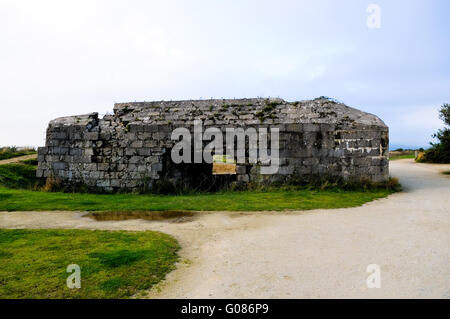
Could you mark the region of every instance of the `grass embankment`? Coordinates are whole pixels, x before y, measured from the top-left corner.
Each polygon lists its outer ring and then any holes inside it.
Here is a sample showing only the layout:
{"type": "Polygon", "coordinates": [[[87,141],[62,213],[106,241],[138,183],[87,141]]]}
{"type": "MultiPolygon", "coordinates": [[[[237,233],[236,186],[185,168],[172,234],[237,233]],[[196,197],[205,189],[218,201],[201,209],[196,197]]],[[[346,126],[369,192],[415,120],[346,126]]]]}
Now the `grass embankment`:
{"type": "Polygon", "coordinates": [[[26,164],[31,162],[27,161],[22,164],[8,164],[0,165],[0,187],[14,188],[31,189],[35,188],[38,184],[36,177],[36,167],[32,161],[32,165],[26,164]]]}
{"type": "Polygon", "coordinates": [[[8,230],[0,229],[0,298],[126,298],[152,286],[164,278],[166,274],[174,268],[174,264],[178,260],[177,253],[179,246],[175,239],[168,235],[150,231],[142,232],[71,230],[8,230]],[[66,271],[69,264],[78,264],[81,269],[81,289],[69,289],[66,283],[67,277],[72,274],[66,271]]]}
{"type": "Polygon", "coordinates": [[[4,148],[0,148],[0,160],[10,159],[11,158],[23,156],[28,155],[37,154],[36,150],[29,148],[31,149],[25,149],[19,150],[15,147],[2,147],[4,148]]]}

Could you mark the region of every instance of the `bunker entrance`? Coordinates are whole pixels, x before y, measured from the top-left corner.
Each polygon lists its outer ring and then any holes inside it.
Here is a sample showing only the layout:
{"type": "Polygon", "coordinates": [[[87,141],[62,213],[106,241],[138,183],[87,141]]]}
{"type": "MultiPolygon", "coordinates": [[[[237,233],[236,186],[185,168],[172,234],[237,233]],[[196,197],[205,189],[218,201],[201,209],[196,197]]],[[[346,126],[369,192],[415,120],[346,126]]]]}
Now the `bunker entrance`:
{"type": "Polygon", "coordinates": [[[202,163],[181,163],[177,164],[173,162],[170,156],[170,150],[164,158],[163,171],[163,179],[169,181],[173,185],[175,192],[183,191],[191,191],[214,192],[228,188],[232,182],[236,181],[237,179],[235,174],[213,174],[213,164],[207,163],[203,161],[202,163]]]}

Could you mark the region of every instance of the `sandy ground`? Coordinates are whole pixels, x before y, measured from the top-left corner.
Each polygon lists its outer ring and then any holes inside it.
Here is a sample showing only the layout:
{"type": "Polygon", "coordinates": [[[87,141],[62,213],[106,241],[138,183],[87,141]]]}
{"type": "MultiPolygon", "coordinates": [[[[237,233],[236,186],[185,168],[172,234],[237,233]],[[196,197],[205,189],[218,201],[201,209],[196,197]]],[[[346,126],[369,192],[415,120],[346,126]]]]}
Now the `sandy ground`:
{"type": "Polygon", "coordinates": [[[0,165],[7,164],[18,163],[18,162],[30,159],[35,159],[37,158],[37,154],[31,154],[33,155],[28,155],[17,157],[12,158],[4,160],[0,160],[0,165]]]}
{"type": "Polygon", "coordinates": [[[135,220],[119,221],[95,221],[73,212],[0,212],[0,228],[57,228],[150,230],[158,230],[174,235],[180,242],[182,260],[175,271],[169,274],[166,280],[147,294],[149,298],[385,298],[450,298],[450,177],[438,173],[443,170],[450,170],[450,165],[417,164],[410,160],[391,161],[391,175],[399,177],[404,187],[404,191],[356,208],[301,212],[203,213],[196,217],[169,222],[135,220]],[[381,288],[367,289],[366,280],[369,275],[366,271],[369,264],[379,264],[381,272],[381,288]]]}

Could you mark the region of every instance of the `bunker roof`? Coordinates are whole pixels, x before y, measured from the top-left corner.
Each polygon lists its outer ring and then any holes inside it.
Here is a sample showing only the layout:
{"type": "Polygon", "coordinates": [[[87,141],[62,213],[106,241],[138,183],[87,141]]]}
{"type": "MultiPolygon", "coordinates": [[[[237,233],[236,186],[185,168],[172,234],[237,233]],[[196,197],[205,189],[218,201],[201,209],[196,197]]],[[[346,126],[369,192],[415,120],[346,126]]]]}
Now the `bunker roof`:
{"type": "Polygon", "coordinates": [[[363,125],[387,127],[377,116],[349,107],[344,104],[328,98],[320,98],[311,100],[292,102],[287,102],[279,98],[247,98],[245,99],[222,99],[200,100],[168,101],[140,102],[118,103],[114,105],[114,116],[128,123],[136,124],[140,123],[163,124],[168,123],[179,124],[193,121],[199,119],[212,124],[236,124],[240,125],[273,124],[314,123],[327,123],[331,124],[352,123],[363,125]]]}
{"type": "MultiPolygon", "coordinates": [[[[292,102],[288,102],[278,98],[219,99],[201,100],[163,101],[115,103],[114,108],[114,115],[105,115],[104,120],[120,122],[125,125],[131,124],[136,125],[154,124],[159,125],[190,125],[195,120],[202,120],[205,125],[236,125],[240,126],[264,124],[268,125],[305,123],[320,124],[332,124],[348,126],[370,126],[387,129],[385,123],[375,115],[361,111],[329,98],[323,97],[317,99],[292,102]]],[[[65,126],[69,125],[94,126],[98,124],[97,112],[89,114],[59,118],[51,121],[50,126],[65,126]]]]}

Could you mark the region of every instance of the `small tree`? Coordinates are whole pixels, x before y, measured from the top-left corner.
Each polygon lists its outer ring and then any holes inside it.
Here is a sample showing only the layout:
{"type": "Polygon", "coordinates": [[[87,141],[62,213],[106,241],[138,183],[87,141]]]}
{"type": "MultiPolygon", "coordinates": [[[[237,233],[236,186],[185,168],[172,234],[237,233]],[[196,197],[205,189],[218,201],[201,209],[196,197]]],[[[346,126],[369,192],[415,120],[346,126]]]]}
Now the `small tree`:
{"type": "Polygon", "coordinates": [[[431,143],[431,148],[424,153],[423,161],[427,162],[442,163],[450,163],[450,104],[445,103],[441,107],[439,114],[439,118],[444,121],[445,126],[443,129],[439,129],[438,132],[433,135],[433,137],[438,139],[440,143],[431,143]]]}
{"type": "Polygon", "coordinates": [[[443,104],[440,111],[439,112],[439,118],[444,121],[445,125],[450,126],[450,104],[444,103],[446,104],[443,104]]]}

